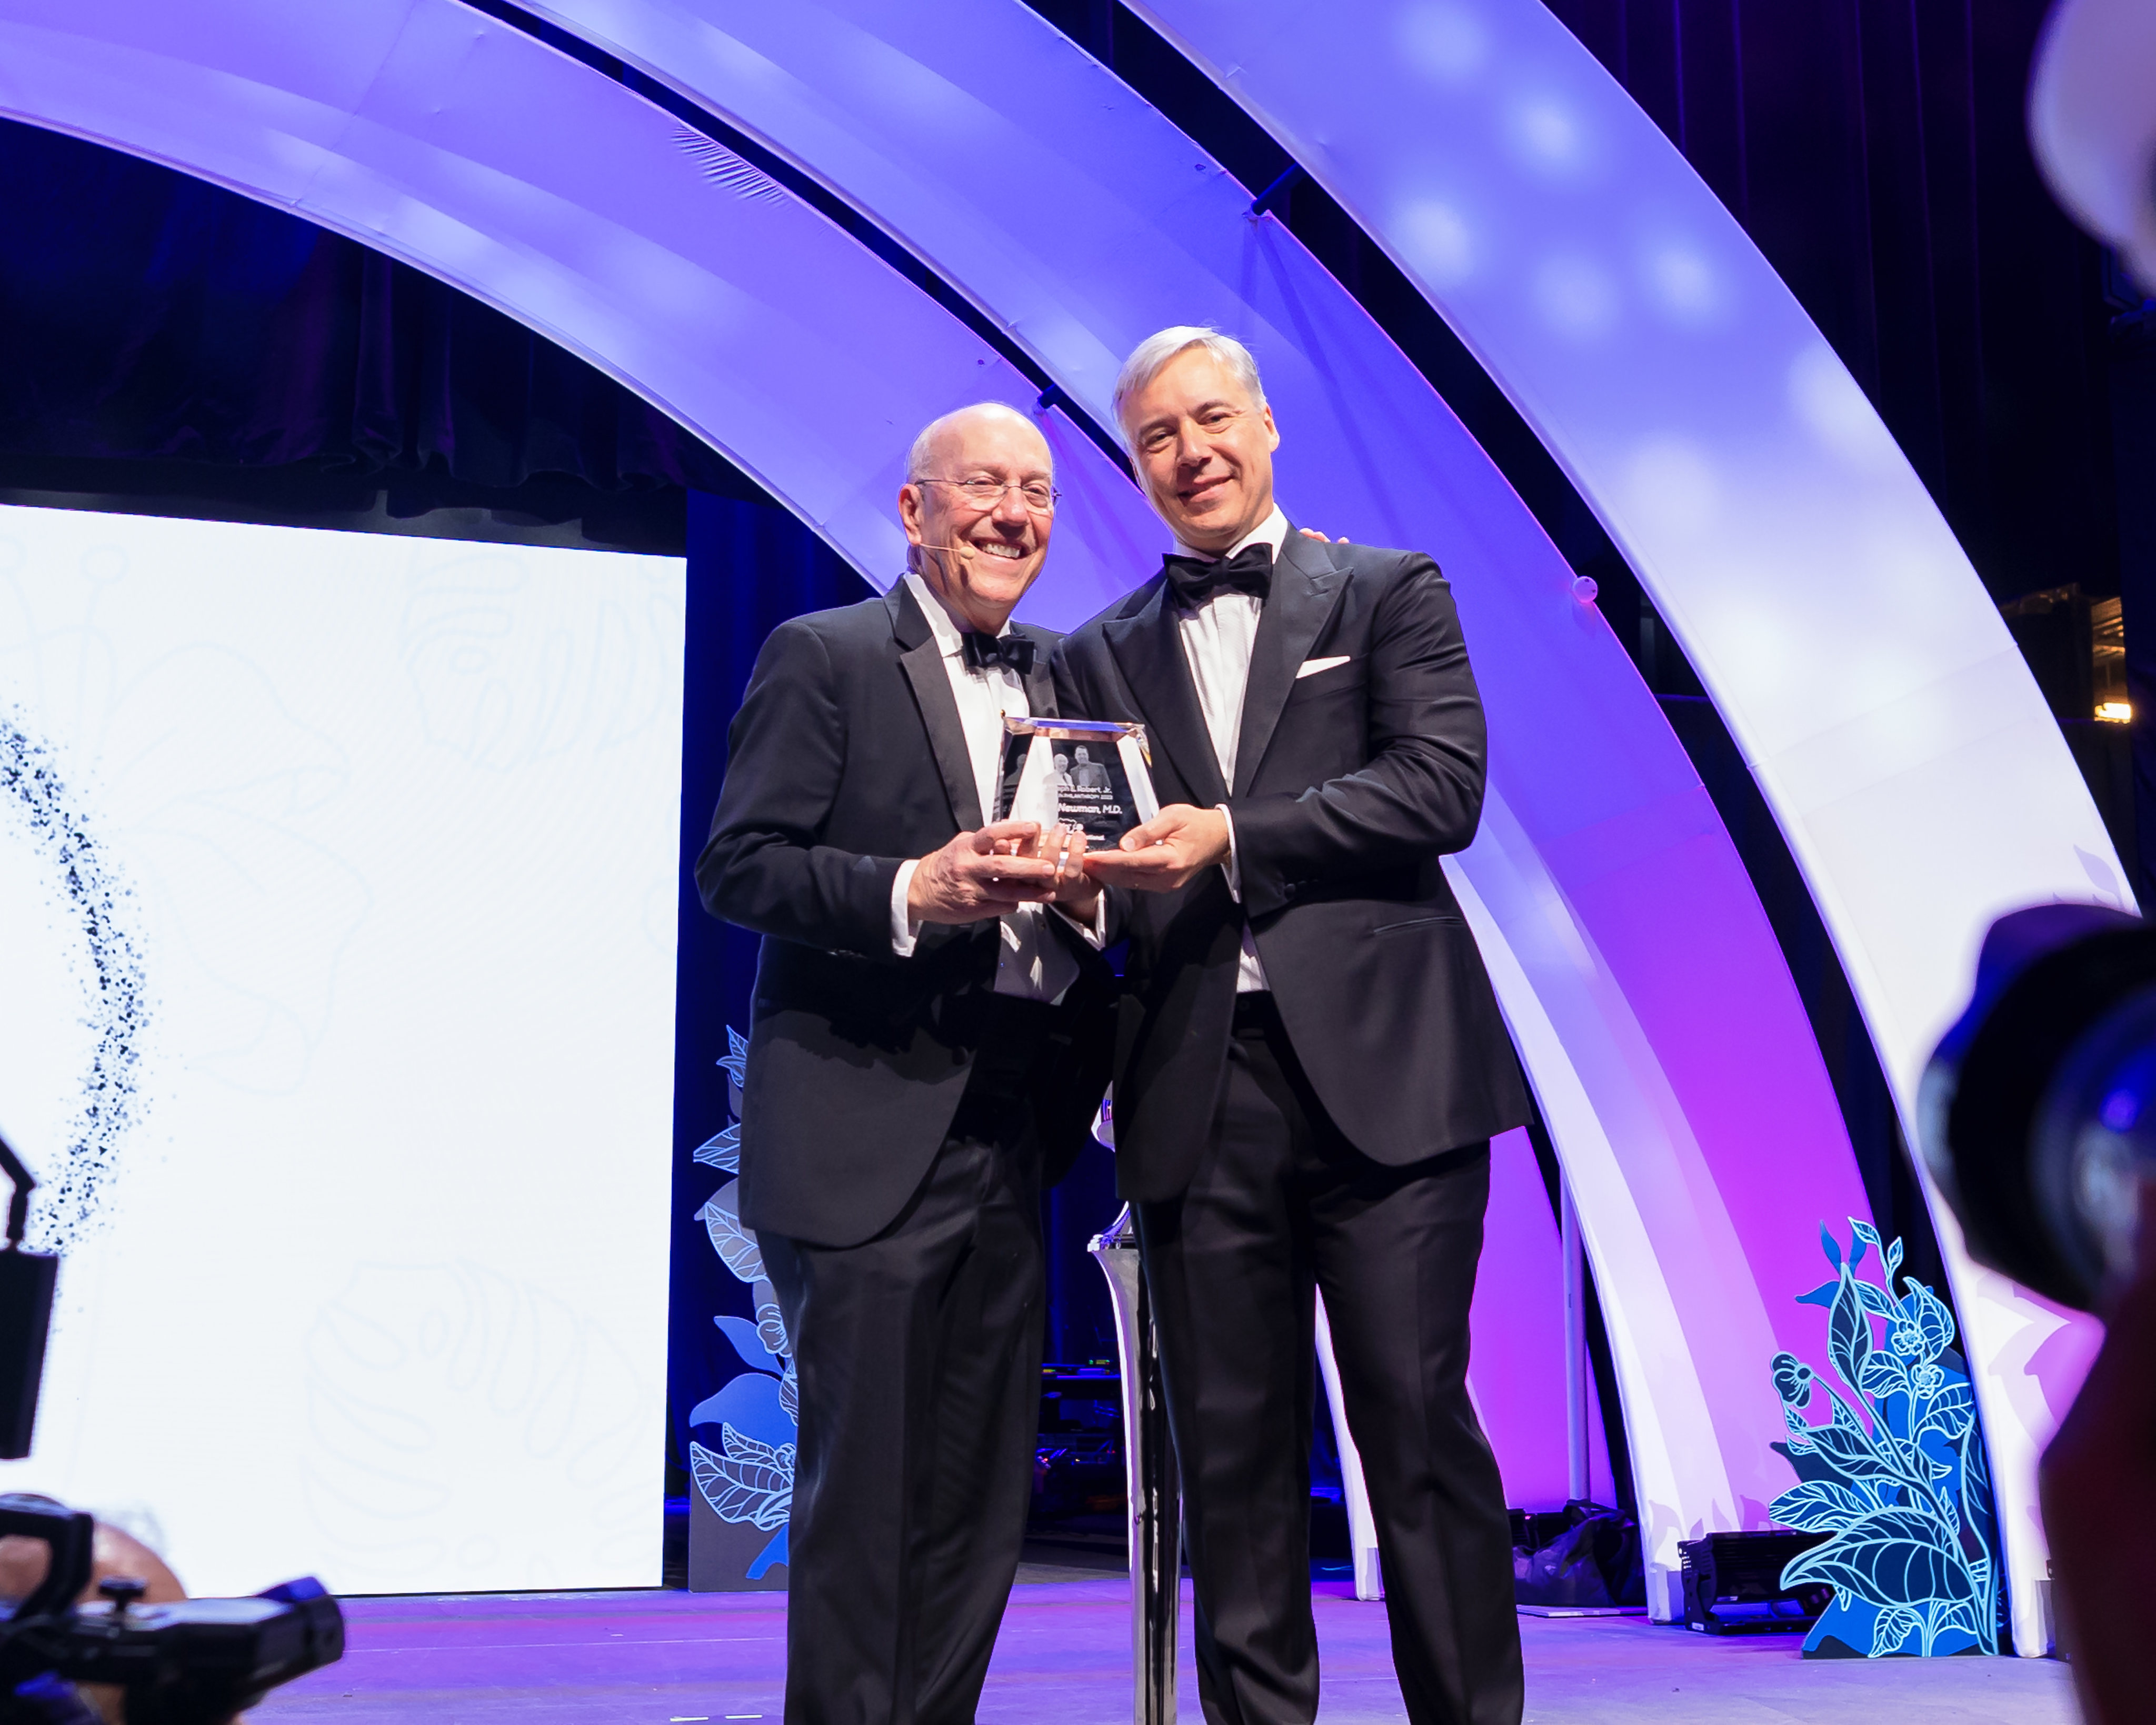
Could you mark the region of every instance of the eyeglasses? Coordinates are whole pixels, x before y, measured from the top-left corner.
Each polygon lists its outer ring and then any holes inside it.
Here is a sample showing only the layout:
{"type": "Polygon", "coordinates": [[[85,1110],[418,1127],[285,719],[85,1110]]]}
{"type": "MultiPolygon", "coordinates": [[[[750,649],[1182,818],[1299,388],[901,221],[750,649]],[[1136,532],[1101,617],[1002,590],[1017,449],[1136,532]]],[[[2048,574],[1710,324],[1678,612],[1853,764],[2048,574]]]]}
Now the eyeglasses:
{"type": "Polygon", "coordinates": [[[929,478],[916,480],[914,483],[951,485],[961,490],[973,504],[989,509],[998,506],[1007,492],[1015,488],[1029,511],[1044,516],[1053,512],[1061,493],[1044,482],[1007,483],[984,478],[958,480],[929,478]]]}

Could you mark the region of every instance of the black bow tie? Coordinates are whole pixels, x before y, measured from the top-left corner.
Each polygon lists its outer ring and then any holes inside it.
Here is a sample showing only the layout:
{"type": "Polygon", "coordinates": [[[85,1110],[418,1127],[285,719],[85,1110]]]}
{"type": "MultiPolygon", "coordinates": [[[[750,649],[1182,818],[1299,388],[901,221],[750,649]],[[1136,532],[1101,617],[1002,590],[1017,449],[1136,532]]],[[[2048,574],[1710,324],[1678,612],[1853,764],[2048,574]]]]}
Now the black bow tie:
{"type": "Polygon", "coordinates": [[[1248,545],[1231,557],[1216,561],[1171,554],[1164,557],[1165,572],[1179,600],[1191,608],[1199,607],[1224,590],[1240,592],[1264,601],[1269,594],[1274,555],[1269,544],[1260,542],[1248,545]]]}
{"type": "Polygon", "coordinates": [[[1018,634],[996,637],[979,631],[968,631],[962,635],[962,649],[965,664],[971,670],[985,671],[994,666],[1006,666],[1022,678],[1029,675],[1034,667],[1036,648],[1033,640],[1018,634]]]}

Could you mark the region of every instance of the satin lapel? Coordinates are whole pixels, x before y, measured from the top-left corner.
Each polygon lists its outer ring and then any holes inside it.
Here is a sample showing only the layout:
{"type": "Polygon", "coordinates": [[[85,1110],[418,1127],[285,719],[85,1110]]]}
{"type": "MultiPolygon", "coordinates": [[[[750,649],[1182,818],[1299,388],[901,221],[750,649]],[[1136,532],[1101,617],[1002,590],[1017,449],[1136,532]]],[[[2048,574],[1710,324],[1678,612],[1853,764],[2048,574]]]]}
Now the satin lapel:
{"type": "Polygon", "coordinates": [[[984,824],[974,772],[956,702],[937,643],[910,588],[901,583],[893,590],[891,606],[896,635],[901,648],[900,663],[911,684],[959,831],[973,831],[984,824]]]}
{"type": "Polygon", "coordinates": [[[1152,745],[1172,761],[1195,803],[1207,807],[1225,800],[1226,789],[1188,670],[1165,580],[1162,578],[1151,602],[1140,613],[1107,624],[1104,634],[1140,708],[1152,745]]]}
{"type": "Polygon", "coordinates": [[[1247,795],[1292,688],[1297,671],[1338,603],[1346,581],[1322,544],[1291,531],[1276,567],[1271,592],[1263,608],[1253,648],[1237,747],[1235,795],[1247,795]]]}

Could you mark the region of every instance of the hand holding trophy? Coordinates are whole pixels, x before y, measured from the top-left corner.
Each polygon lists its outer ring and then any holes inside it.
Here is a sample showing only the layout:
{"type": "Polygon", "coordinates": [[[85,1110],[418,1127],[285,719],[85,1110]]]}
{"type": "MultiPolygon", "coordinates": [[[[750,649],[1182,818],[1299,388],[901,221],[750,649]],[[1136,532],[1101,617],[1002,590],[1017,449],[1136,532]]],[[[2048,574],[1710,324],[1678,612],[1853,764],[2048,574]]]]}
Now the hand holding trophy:
{"type": "Polygon", "coordinates": [[[1143,726],[1133,723],[1026,717],[1006,717],[1003,765],[996,796],[998,819],[1037,822],[1039,835],[1029,843],[1014,841],[1009,853],[1055,864],[1055,901],[1076,916],[1091,916],[1101,888],[1084,870],[1083,860],[1089,850],[1112,849],[1125,834],[1158,814],[1143,726]]]}

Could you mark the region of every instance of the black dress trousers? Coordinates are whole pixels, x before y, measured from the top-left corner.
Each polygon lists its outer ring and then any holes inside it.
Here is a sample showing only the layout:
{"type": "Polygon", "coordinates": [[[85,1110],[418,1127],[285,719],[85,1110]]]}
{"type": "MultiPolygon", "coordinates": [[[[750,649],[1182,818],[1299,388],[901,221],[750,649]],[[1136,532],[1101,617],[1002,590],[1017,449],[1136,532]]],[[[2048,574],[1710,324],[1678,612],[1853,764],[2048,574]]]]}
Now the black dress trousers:
{"type": "Polygon", "coordinates": [[[1010,1004],[1009,1019],[1020,1029],[979,1057],[951,1130],[906,1209],[885,1231],[860,1245],[837,1249],[765,1235],[762,1252],[795,1352],[800,1431],[789,1527],[787,1725],[972,1725],[1019,1557],[1029,1507],[1038,1425],[1045,1294],[1038,1142],[1029,1126],[1027,1079],[1045,1011],[1010,1004]]]}
{"type": "Polygon", "coordinates": [[[1335,1129],[1294,1059],[1270,994],[1240,995],[1214,1128],[1188,1189],[1178,1198],[1140,1206],[1138,1221],[1182,1479],[1201,1702],[1209,1725],[1304,1725],[1317,1715],[1319,1684],[1309,1569],[1309,1455],[1314,1409],[1314,1286],[1323,1289],[1342,1383],[1346,1416],[1362,1458],[1377,1528],[1395,1666],[1410,1719],[1420,1725],[1517,1725],[1523,1707],[1522,1660],[1513,1599],[1510,1528],[1500,1476],[1466,1392],[1470,1311],[1488,1190],[1487,1142],[1401,1168],[1364,1158],[1335,1129]]]}

